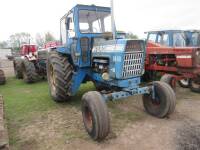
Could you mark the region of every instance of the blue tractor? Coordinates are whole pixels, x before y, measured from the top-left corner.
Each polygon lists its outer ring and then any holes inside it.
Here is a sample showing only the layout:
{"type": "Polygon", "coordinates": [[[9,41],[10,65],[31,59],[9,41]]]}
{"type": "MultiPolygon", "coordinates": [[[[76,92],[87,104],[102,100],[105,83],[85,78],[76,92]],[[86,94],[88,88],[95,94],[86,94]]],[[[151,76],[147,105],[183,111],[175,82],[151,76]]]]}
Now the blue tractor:
{"type": "Polygon", "coordinates": [[[175,94],[169,85],[158,81],[148,84],[148,86],[140,86],[141,77],[144,72],[145,46],[145,42],[142,40],[132,40],[124,39],[116,35],[116,39],[112,30],[111,8],[92,5],[77,5],[65,15],[60,20],[61,41],[63,46],[52,49],[48,56],[47,63],[47,75],[51,97],[57,102],[61,102],[66,101],[76,94],[81,84],[91,80],[98,90],[85,93],[82,97],[82,113],[84,125],[87,132],[93,139],[98,141],[104,139],[108,134],[110,130],[110,122],[108,110],[105,102],[109,100],[120,100],[120,99],[139,94],[143,94],[143,102],[145,110],[152,115],[161,118],[168,116],[175,110],[175,94]]]}

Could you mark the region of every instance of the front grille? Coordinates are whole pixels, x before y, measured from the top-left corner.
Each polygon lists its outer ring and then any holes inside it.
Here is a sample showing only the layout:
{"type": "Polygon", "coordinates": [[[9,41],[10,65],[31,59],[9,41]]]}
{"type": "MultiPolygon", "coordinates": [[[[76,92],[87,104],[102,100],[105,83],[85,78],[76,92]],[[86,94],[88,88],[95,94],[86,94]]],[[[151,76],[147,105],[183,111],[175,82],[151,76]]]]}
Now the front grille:
{"type": "Polygon", "coordinates": [[[144,57],[144,53],[141,52],[137,53],[139,52],[135,53],[133,52],[131,53],[126,53],[124,56],[123,70],[122,75],[123,78],[127,78],[136,76],[140,76],[142,75],[143,65],[144,57]]]}

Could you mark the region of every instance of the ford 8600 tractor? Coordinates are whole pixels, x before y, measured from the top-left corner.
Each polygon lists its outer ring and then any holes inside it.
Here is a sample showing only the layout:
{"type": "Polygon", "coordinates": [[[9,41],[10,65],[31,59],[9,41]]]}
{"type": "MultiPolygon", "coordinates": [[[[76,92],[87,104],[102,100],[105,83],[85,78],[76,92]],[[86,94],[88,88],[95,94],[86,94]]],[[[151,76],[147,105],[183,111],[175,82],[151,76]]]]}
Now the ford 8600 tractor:
{"type": "Polygon", "coordinates": [[[89,91],[82,96],[82,115],[85,128],[89,135],[95,140],[102,140],[107,136],[110,130],[110,122],[108,110],[105,102],[109,100],[121,100],[130,96],[141,94],[143,95],[143,102],[145,110],[152,115],[161,118],[168,116],[175,110],[175,94],[171,87],[165,83],[157,81],[144,86],[140,86],[141,77],[144,72],[145,46],[145,42],[142,40],[131,40],[118,38],[113,29],[114,24],[111,18],[111,8],[92,5],[77,5],[62,17],[60,22],[61,30],[61,38],[62,46],[52,49],[48,55],[47,64],[47,75],[51,97],[57,102],[67,101],[76,94],[81,84],[91,80],[97,88],[97,91],[89,91]]]}

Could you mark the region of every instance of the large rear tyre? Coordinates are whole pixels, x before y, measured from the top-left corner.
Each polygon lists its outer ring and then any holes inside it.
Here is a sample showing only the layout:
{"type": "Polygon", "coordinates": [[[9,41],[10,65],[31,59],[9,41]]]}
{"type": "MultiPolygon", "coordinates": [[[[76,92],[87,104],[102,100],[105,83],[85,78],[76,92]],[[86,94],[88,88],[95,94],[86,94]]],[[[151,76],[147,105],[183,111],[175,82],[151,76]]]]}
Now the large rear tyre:
{"type": "Polygon", "coordinates": [[[180,80],[179,79],[178,84],[183,88],[189,88],[190,87],[189,83],[190,79],[188,78],[180,80]]]}
{"type": "Polygon", "coordinates": [[[190,90],[193,92],[200,93],[200,83],[199,82],[192,79],[191,78],[189,82],[190,88],[190,90]]]}
{"type": "Polygon", "coordinates": [[[37,81],[38,79],[38,73],[37,75],[34,63],[25,59],[24,61],[23,59],[22,66],[23,80],[27,83],[33,83],[37,81]]]}
{"type": "Polygon", "coordinates": [[[106,138],[110,131],[110,122],[108,110],[105,102],[102,97],[100,93],[95,91],[90,91],[92,92],[88,92],[82,96],[82,110],[83,122],[86,130],[91,137],[93,139],[98,141],[102,140],[106,138]]]}
{"type": "Polygon", "coordinates": [[[172,77],[174,76],[169,74],[165,74],[161,77],[160,81],[164,82],[171,86],[171,87],[175,92],[176,90],[176,78],[172,77]]]}
{"type": "Polygon", "coordinates": [[[175,93],[174,92],[169,85],[163,82],[155,81],[157,82],[153,82],[154,89],[155,99],[152,98],[152,92],[149,94],[144,94],[143,97],[143,104],[146,111],[153,116],[160,118],[163,118],[168,116],[172,113],[174,112],[176,101],[175,93]]]}
{"type": "Polygon", "coordinates": [[[22,60],[19,60],[17,59],[13,61],[14,68],[14,72],[17,79],[23,79],[23,75],[22,66],[22,60]]]}
{"type": "Polygon", "coordinates": [[[73,72],[73,68],[71,64],[69,62],[67,57],[62,55],[55,51],[50,51],[47,60],[47,76],[49,87],[51,97],[57,102],[62,102],[70,99],[70,89],[72,80],[73,72]]]}
{"type": "Polygon", "coordinates": [[[4,85],[6,82],[6,78],[4,73],[3,70],[0,70],[0,85],[4,85]]]}

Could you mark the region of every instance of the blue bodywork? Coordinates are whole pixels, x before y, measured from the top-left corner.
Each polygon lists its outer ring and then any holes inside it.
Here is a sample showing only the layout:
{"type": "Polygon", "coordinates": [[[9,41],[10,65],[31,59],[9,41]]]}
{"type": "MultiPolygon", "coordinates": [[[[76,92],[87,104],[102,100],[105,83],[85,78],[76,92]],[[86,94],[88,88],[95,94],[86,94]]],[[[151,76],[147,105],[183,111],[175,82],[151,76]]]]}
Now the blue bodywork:
{"type": "Polygon", "coordinates": [[[71,15],[74,23],[74,28],[75,36],[70,38],[68,29],[66,26],[66,39],[60,37],[63,44],[63,47],[57,47],[57,51],[67,56],[75,71],[72,78],[72,82],[70,92],[71,96],[75,95],[79,88],[82,83],[88,81],[92,81],[99,85],[103,85],[109,87],[114,87],[118,89],[118,90],[109,94],[105,94],[104,96],[106,100],[111,99],[118,99],[137,94],[151,93],[152,88],[146,87],[139,87],[140,83],[140,77],[144,72],[145,46],[145,42],[141,40],[134,41],[140,44],[142,49],[138,52],[126,52],[126,47],[129,41],[133,41],[135,40],[122,39],[118,38],[114,40],[111,39],[103,40],[105,36],[105,33],[81,33],[79,25],[79,18],[80,16],[79,11],[82,10],[110,13],[111,12],[110,8],[106,7],[93,6],[81,5],[76,5],[73,9],[68,12],[63,18],[62,16],[61,22],[65,22],[67,25],[66,20],[70,20],[69,17],[71,15]],[[95,63],[98,64],[101,58],[108,63],[108,71],[106,75],[108,74],[108,79],[105,80],[100,72],[94,71],[93,66],[95,63]],[[135,70],[129,63],[134,63],[135,60],[136,68],[135,70]],[[123,59],[130,57],[129,59],[132,59],[132,62],[123,59]],[[81,43],[83,41],[88,44],[82,46],[81,43]],[[132,69],[132,71],[126,71],[126,69],[132,69]],[[82,50],[85,49],[86,45],[86,52],[82,50]],[[93,39],[97,39],[96,41],[93,39]],[[125,63],[123,62],[128,61],[125,63]]]}

